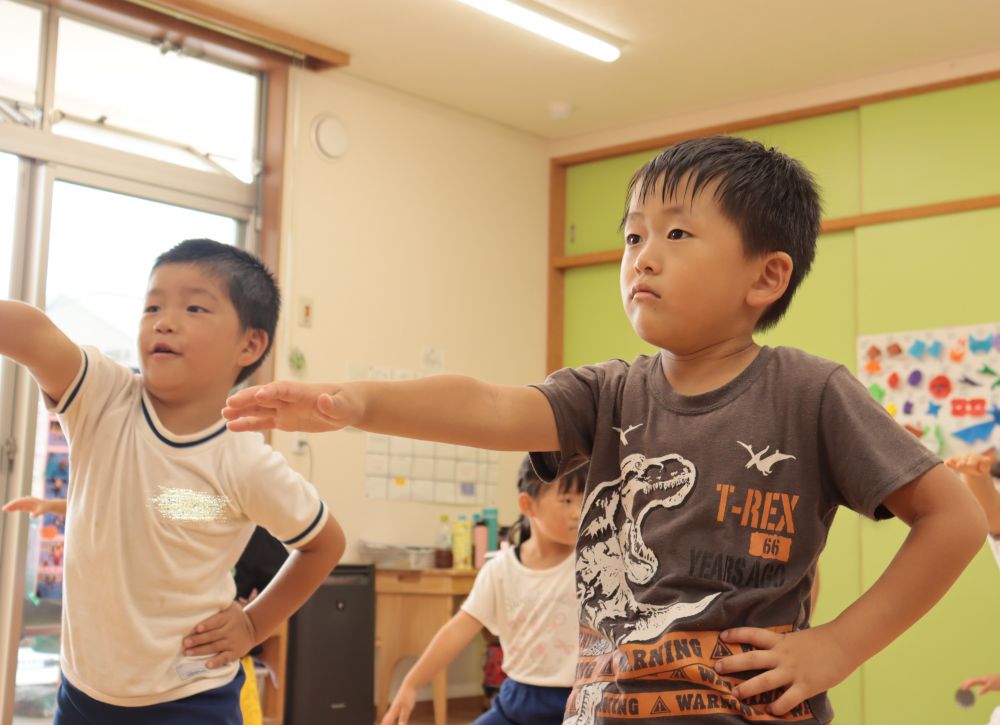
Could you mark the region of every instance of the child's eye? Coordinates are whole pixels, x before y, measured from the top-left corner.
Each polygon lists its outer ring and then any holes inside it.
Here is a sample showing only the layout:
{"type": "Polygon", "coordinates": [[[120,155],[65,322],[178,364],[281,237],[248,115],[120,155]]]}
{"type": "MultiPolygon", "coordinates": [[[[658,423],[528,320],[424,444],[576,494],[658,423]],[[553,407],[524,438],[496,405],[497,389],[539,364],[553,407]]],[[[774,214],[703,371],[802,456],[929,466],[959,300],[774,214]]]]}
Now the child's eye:
{"type": "Polygon", "coordinates": [[[192,305],[187,307],[187,312],[198,313],[205,312],[209,311],[205,308],[197,305],[192,305]]]}
{"type": "Polygon", "coordinates": [[[147,305],[144,309],[144,314],[154,313],[155,312],[159,311],[159,307],[155,305],[147,305]]]}
{"type": "Polygon", "coordinates": [[[639,243],[642,240],[638,234],[627,234],[625,237],[625,242],[626,246],[632,246],[639,243]]]}
{"type": "Polygon", "coordinates": [[[670,230],[667,235],[667,238],[673,240],[677,240],[685,238],[691,235],[684,230],[675,228],[670,230]]]}

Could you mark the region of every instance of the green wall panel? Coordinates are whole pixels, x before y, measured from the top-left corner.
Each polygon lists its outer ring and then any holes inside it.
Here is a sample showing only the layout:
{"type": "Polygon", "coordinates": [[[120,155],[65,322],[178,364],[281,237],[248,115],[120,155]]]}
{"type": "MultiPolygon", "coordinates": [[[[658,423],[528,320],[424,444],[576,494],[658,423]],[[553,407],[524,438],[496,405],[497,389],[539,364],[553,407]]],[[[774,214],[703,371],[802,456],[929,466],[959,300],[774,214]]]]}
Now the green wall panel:
{"type": "Polygon", "coordinates": [[[775,328],[757,337],[758,342],[773,346],[788,345],[800,348],[817,355],[841,362],[854,370],[855,305],[854,232],[840,232],[821,236],[817,243],[817,252],[813,267],[794,297],[786,315],[775,328]]]}
{"type": "Polygon", "coordinates": [[[858,243],[858,302],[860,335],[997,321],[1000,317],[1000,299],[995,292],[1000,264],[1000,208],[859,228],[856,232],[858,243]]]}
{"type": "Polygon", "coordinates": [[[767,146],[773,146],[803,163],[813,174],[820,188],[824,218],[835,218],[857,214],[860,210],[859,170],[860,166],[859,115],[857,111],[847,111],[758,128],[734,134],[745,138],[759,141],[767,146]]]}
{"type": "Polygon", "coordinates": [[[630,360],[640,354],[655,352],[655,348],[642,341],[634,332],[624,310],[619,291],[619,265],[615,263],[567,270],[565,281],[566,295],[566,309],[564,329],[564,366],[576,366],[594,363],[614,358],[630,360]]]}
{"type": "Polygon", "coordinates": [[[627,186],[634,172],[655,155],[656,150],[572,166],[567,169],[566,223],[564,240],[566,255],[573,255],[613,249],[623,246],[623,240],[619,231],[619,227],[623,214],[627,186]]]}
{"type": "Polygon", "coordinates": [[[1000,193],[1000,81],[993,81],[864,106],[861,110],[863,211],[868,212],[1000,193]]]}

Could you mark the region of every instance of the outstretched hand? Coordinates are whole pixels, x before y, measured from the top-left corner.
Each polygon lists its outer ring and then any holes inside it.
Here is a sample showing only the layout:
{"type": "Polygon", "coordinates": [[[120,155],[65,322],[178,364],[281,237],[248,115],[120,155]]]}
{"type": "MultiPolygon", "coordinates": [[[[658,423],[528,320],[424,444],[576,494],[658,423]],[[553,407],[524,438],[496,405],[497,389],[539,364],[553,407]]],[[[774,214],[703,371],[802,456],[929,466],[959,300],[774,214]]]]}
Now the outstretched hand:
{"type": "Polygon", "coordinates": [[[65,501],[60,499],[50,499],[52,500],[41,499],[31,496],[24,496],[12,500],[2,507],[2,512],[24,512],[29,513],[32,518],[36,518],[48,513],[60,515],[65,515],[65,501]]]}
{"type": "Polygon", "coordinates": [[[992,466],[996,460],[996,452],[992,449],[985,454],[973,453],[950,457],[944,462],[948,467],[961,475],[975,477],[988,477],[992,466]]]}
{"type": "Polygon", "coordinates": [[[1000,692],[1000,673],[988,675],[970,678],[964,681],[959,688],[961,690],[968,690],[975,686],[981,686],[977,694],[982,695],[991,692],[1000,692]]]}
{"type": "Polygon", "coordinates": [[[810,697],[828,690],[842,681],[856,668],[856,664],[828,629],[819,627],[784,634],[767,629],[748,627],[733,628],[722,633],[721,638],[728,644],[740,643],[754,646],[754,650],[725,657],[717,662],[716,669],[721,674],[762,670],[759,674],[734,687],[732,695],[742,700],[762,693],[780,689],[785,691],[767,707],[772,715],[782,716],[810,697]]]}
{"type": "Polygon", "coordinates": [[[282,381],[248,388],[237,393],[228,399],[221,415],[229,421],[228,428],[236,432],[276,429],[288,431],[317,432],[335,431],[355,424],[362,418],[363,404],[359,395],[348,387],[325,384],[312,384],[282,381]]]}

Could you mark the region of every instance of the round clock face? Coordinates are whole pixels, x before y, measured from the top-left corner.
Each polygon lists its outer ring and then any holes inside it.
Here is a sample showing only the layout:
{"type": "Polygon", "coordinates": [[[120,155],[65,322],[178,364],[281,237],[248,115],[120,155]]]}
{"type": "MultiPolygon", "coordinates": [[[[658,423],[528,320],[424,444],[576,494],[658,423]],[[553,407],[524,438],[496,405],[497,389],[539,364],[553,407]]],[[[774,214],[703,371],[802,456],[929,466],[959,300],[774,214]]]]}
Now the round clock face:
{"type": "Polygon", "coordinates": [[[348,146],[348,139],[347,130],[339,118],[330,114],[325,114],[317,117],[312,123],[312,140],[320,154],[329,159],[338,159],[346,153],[348,146]]]}

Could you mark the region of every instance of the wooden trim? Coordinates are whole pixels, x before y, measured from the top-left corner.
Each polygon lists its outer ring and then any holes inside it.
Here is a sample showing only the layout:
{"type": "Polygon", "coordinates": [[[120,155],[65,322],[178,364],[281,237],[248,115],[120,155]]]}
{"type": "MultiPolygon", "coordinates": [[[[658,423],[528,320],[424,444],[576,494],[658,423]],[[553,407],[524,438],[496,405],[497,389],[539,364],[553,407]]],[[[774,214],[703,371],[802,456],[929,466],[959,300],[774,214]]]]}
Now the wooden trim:
{"type": "Polygon", "coordinates": [[[939,81],[832,102],[699,128],[647,139],[567,155],[551,159],[554,163],[564,166],[568,166],[646,151],[657,150],[689,138],[719,134],[727,134],[759,127],[860,108],[865,105],[916,95],[1000,79],[1000,69],[948,80],[939,81]]]}
{"type": "MultiPolygon", "coordinates": [[[[289,68],[283,65],[272,69],[267,76],[266,106],[263,111],[264,124],[263,133],[263,170],[261,178],[259,246],[259,256],[276,277],[280,279],[280,257],[282,218],[283,182],[289,76],[289,68]]],[[[274,381],[277,350],[273,345],[271,352],[254,376],[254,383],[259,384],[274,381]]]]}
{"type": "Polygon", "coordinates": [[[129,0],[129,2],[196,24],[207,23],[220,32],[233,31],[238,34],[301,55],[310,68],[321,69],[346,66],[351,61],[348,53],[269,26],[196,0],[129,0]]]}
{"type": "Polygon", "coordinates": [[[124,0],[46,0],[48,5],[86,20],[112,27],[139,37],[159,38],[184,47],[206,58],[233,66],[253,71],[266,72],[275,67],[291,63],[294,59],[289,55],[178,19],[124,0]]]}
{"type": "Polygon", "coordinates": [[[573,268],[620,262],[623,255],[623,250],[619,248],[605,251],[577,255],[554,257],[552,263],[555,268],[563,270],[573,268]]]}
{"type": "Polygon", "coordinates": [[[1000,207],[1000,195],[990,195],[990,196],[971,198],[886,210],[829,220],[823,223],[822,232],[841,231],[894,222],[1000,207]]]}
{"type": "Polygon", "coordinates": [[[564,340],[565,279],[563,269],[557,266],[554,261],[564,256],[564,236],[566,212],[566,167],[551,161],[550,165],[549,232],[548,300],[546,355],[546,372],[550,373],[562,367],[564,340]]]}

